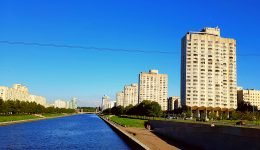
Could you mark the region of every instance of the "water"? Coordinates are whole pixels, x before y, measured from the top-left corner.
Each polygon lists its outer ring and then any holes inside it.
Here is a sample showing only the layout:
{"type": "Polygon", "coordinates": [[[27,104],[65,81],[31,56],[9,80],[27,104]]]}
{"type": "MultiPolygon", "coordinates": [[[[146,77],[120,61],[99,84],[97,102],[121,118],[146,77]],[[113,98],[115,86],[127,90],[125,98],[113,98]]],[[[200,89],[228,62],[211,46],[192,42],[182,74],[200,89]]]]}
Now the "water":
{"type": "Polygon", "coordinates": [[[44,120],[33,122],[18,124],[7,126],[0,126],[0,150],[10,149],[11,150],[25,150],[29,149],[38,150],[50,150],[54,149],[67,150],[79,150],[83,149],[104,150],[126,150],[131,149],[109,126],[96,115],[92,114],[85,114],[83,115],[78,115],[66,117],[44,120]]]}

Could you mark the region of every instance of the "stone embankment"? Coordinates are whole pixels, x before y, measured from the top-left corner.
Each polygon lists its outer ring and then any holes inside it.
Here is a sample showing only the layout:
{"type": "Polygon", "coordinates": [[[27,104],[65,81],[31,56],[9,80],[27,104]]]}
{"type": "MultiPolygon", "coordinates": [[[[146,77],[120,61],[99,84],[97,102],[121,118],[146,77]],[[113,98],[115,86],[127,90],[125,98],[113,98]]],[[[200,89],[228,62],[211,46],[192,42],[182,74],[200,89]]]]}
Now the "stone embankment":
{"type": "Polygon", "coordinates": [[[197,149],[220,150],[218,149],[225,150],[235,149],[238,150],[260,150],[260,129],[252,128],[239,127],[225,126],[215,125],[213,127],[207,124],[191,123],[187,123],[170,121],[154,120],[149,121],[149,122],[153,131],[158,134],[180,142],[191,146],[197,149]]]}
{"type": "Polygon", "coordinates": [[[136,139],[134,138],[128,133],[122,130],[113,123],[111,122],[107,119],[103,117],[99,117],[102,119],[118,134],[126,143],[128,143],[131,148],[141,150],[149,150],[151,149],[136,139]]]}

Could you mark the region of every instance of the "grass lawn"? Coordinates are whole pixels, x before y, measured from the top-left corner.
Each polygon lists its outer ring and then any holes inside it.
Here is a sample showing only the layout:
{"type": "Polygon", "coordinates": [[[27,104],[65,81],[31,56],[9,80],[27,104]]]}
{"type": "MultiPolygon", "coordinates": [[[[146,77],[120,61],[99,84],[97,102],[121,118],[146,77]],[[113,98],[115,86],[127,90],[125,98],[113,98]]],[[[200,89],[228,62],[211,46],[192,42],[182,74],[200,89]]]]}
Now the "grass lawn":
{"type": "Polygon", "coordinates": [[[135,119],[127,118],[122,118],[117,116],[113,116],[109,118],[111,119],[110,120],[117,123],[122,125],[126,125],[127,127],[131,127],[144,128],[144,122],[148,120],[135,119]]]}
{"type": "Polygon", "coordinates": [[[32,115],[12,115],[8,116],[0,116],[0,122],[15,121],[20,120],[24,120],[33,119],[40,118],[40,117],[32,115]]]}
{"type": "Polygon", "coordinates": [[[67,115],[68,114],[59,113],[57,114],[42,114],[42,116],[47,117],[55,117],[67,115]]]}

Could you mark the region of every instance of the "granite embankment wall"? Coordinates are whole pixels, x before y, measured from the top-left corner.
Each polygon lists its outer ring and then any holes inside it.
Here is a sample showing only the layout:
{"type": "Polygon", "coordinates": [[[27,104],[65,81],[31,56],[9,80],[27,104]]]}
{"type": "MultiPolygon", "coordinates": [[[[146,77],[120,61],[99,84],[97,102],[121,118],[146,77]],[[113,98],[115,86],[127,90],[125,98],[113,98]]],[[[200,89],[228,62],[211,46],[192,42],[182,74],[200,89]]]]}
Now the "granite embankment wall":
{"type": "Polygon", "coordinates": [[[152,128],[155,133],[192,146],[197,149],[216,150],[228,150],[232,149],[237,150],[260,150],[260,129],[248,128],[239,127],[225,126],[218,126],[212,127],[208,124],[186,123],[169,121],[151,120],[150,123],[152,128]]]}
{"type": "Polygon", "coordinates": [[[121,138],[133,149],[136,150],[150,150],[150,148],[149,148],[145,145],[141,143],[141,142],[134,138],[129,134],[125,132],[118,127],[116,125],[102,117],[100,117],[103,121],[109,125],[121,138]]]}

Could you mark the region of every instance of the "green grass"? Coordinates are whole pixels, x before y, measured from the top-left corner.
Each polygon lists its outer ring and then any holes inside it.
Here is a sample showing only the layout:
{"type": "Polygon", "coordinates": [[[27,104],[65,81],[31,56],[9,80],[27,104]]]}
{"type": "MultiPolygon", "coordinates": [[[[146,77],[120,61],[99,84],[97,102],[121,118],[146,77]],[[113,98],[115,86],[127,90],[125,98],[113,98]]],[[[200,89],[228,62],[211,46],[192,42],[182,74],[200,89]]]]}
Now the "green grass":
{"type": "Polygon", "coordinates": [[[47,117],[55,117],[67,115],[67,114],[62,113],[59,113],[55,114],[42,114],[42,116],[47,117]]]}
{"type": "Polygon", "coordinates": [[[15,121],[22,120],[35,119],[40,118],[40,117],[32,115],[11,115],[9,116],[0,116],[0,122],[2,122],[15,121]]]}
{"type": "Polygon", "coordinates": [[[119,124],[124,125],[128,127],[131,127],[144,128],[144,122],[148,120],[135,119],[127,118],[123,118],[116,116],[112,116],[111,115],[110,120],[119,124]]]}
{"type": "Polygon", "coordinates": [[[39,116],[31,115],[17,115],[1,116],[0,114],[0,122],[16,121],[21,120],[36,119],[45,117],[47,118],[52,117],[56,117],[68,115],[70,114],[59,113],[55,113],[57,114],[42,114],[43,117],[39,116]]]}

